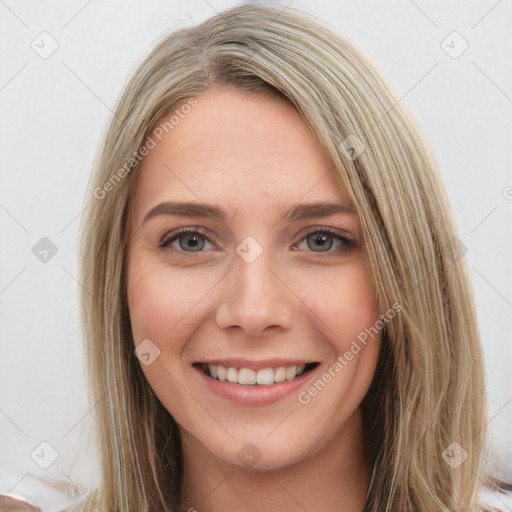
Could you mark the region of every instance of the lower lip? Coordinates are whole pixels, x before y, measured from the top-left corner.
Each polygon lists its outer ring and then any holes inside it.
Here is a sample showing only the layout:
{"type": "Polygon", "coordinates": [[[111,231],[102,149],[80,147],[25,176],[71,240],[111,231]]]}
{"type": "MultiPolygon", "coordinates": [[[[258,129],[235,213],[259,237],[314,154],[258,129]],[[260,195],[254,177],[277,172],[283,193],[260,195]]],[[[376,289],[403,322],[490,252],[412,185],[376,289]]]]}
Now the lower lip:
{"type": "Polygon", "coordinates": [[[224,382],[212,378],[206,375],[202,369],[196,367],[192,367],[214,393],[239,405],[246,406],[259,406],[270,405],[299,390],[301,386],[317,372],[319,365],[317,367],[300,376],[291,381],[287,381],[270,385],[257,385],[247,386],[236,383],[224,382]]]}

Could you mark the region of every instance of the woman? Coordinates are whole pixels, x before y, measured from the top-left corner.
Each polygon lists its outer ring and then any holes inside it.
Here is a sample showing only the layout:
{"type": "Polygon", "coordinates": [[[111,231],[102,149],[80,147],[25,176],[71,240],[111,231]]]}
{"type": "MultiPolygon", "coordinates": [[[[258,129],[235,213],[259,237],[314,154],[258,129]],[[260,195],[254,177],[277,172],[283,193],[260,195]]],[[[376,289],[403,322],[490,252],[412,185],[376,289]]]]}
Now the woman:
{"type": "Polygon", "coordinates": [[[467,266],[435,161],[412,119],[365,57],[344,39],[296,12],[248,6],[231,9],[196,27],[173,33],[150,53],[126,87],[107,133],[90,187],[81,238],[82,313],[89,376],[101,454],[102,485],[91,494],[84,510],[135,511],[213,510],[475,511],[487,510],[478,497],[487,476],[488,424],[484,366],[467,266]]]}

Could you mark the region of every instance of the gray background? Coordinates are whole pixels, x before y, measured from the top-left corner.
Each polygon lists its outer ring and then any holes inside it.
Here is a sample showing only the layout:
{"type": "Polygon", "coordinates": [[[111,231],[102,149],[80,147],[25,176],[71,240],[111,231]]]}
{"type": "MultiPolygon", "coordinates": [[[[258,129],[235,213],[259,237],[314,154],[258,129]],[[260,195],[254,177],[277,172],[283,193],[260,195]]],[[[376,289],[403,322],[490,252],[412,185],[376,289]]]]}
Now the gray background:
{"type": "MultiPolygon", "coordinates": [[[[203,1],[53,1],[0,0],[0,141],[0,220],[2,247],[0,255],[0,338],[2,345],[0,364],[0,492],[27,496],[47,511],[58,510],[65,501],[61,494],[42,485],[36,477],[58,478],[81,485],[94,485],[98,472],[89,419],[92,405],[86,403],[77,300],[77,235],[83,198],[100,135],[128,76],[156,41],[171,30],[195,24],[238,2],[203,1]],[[39,443],[48,442],[59,456],[46,470],[39,466],[52,462],[52,448],[39,443]]],[[[314,1],[277,2],[297,8],[326,20],[371,56],[419,121],[437,155],[472,270],[481,332],[487,360],[493,434],[496,447],[512,470],[512,393],[511,378],[512,250],[510,223],[512,216],[512,178],[510,159],[512,115],[512,0],[469,1],[314,1]]]]}

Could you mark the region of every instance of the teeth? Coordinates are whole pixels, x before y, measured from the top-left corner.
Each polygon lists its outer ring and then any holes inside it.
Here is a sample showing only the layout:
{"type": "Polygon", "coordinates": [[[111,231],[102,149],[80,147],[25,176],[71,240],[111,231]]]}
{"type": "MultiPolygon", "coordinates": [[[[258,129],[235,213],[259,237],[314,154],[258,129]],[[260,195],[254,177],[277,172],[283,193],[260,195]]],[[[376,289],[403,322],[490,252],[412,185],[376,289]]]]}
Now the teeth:
{"type": "Polygon", "coordinates": [[[237,383],[238,381],[238,372],[236,368],[230,367],[227,370],[226,375],[227,381],[231,382],[232,383],[237,383]]]}
{"type": "Polygon", "coordinates": [[[286,378],[286,368],[284,367],[279,367],[274,373],[274,381],[277,383],[284,382],[286,378]]]}
{"type": "Polygon", "coordinates": [[[274,370],[271,368],[264,368],[266,369],[261,369],[257,371],[256,377],[256,381],[258,385],[269,385],[274,384],[274,370]]]}
{"type": "Polygon", "coordinates": [[[244,368],[243,368],[238,371],[238,382],[239,384],[248,385],[252,385],[256,383],[257,381],[257,376],[255,371],[250,369],[244,368]]]}
{"type": "MultiPolygon", "coordinates": [[[[226,381],[226,374],[227,372],[225,367],[221,366],[217,366],[217,377],[219,381],[226,381]]],[[[212,375],[213,377],[213,374],[212,375]]]]}
{"type": "Polygon", "coordinates": [[[294,379],[296,374],[297,367],[295,366],[290,366],[292,367],[287,367],[286,370],[285,376],[286,380],[290,381],[294,379]]]}
{"type": "Polygon", "coordinates": [[[238,369],[234,367],[226,367],[219,365],[210,364],[202,366],[204,370],[208,369],[209,375],[213,378],[223,382],[227,381],[231,383],[236,383],[249,386],[254,385],[271,385],[275,383],[280,383],[286,381],[292,381],[298,376],[302,375],[305,369],[305,365],[293,365],[289,367],[267,368],[261,369],[256,371],[248,368],[242,368],[238,369]]]}
{"type": "Polygon", "coordinates": [[[217,378],[217,366],[215,365],[208,365],[209,370],[211,375],[213,378],[217,378]]]}

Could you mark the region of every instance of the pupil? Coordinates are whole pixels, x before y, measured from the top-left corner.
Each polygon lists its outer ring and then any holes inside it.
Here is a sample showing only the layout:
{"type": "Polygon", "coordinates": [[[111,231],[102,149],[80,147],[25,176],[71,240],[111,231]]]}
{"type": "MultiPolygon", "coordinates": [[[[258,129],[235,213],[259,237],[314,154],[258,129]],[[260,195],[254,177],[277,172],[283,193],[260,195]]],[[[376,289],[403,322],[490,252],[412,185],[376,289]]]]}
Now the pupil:
{"type": "Polygon", "coordinates": [[[189,235],[184,239],[180,239],[180,244],[182,249],[187,250],[185,249],[196,248],[201,248],[201,246],[199,238],[197,235],[189,235]],[[185,240],[185,242],[183,245],[183,240],[185,240]]]}
{"type": "MultiPolygon", "coordinates": [[[[320,235],[315,235],[313,238],[316,245],[316,248],[321,248],[324,250],[329,250],[332,246],[332,239],[330,235],[324,234],[318,234],[320,235]],[[331,242],[329,245],[328,241],[329,237],[331,242]]],[[[310,246],[311,249],[315,249],[314,248],[310,246]]]]}

